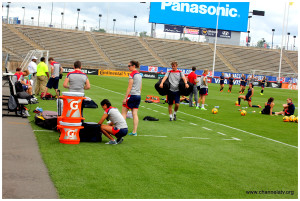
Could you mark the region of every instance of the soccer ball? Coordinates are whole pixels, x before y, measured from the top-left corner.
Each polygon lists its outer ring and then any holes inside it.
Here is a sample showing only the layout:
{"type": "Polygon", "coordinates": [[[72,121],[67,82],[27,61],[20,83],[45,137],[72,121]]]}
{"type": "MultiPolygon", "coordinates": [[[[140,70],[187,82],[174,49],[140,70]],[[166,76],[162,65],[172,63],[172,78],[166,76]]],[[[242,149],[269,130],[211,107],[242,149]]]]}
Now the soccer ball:
{"type": "Polygon", "coordinates": [[[284,116],[283,119],[284,122],[289,122],[289,117],[288,116],[284,116]]]}
{"type": "Polygon", "coordinates": [[[238,101],[237,102],[236,100],[235,105],[238,105],[238,101]]]}
{"type": "Polygon", "coordinates": [[[218,109],[217,108],[213,108],[212,111],[213,114],[217,114],[218,113],[218,109]]]}
{"type": "Polygon", "coordinates": [[[293,115],[292,114],[289,118],[290,123],[291,122],[294,122],[296,117],[293,115]]]}
{"type": "Polygon", "coordinates": [[[298,123],[298,117],[295,117],[294,122],[298,123]]]}
{"type": "Polygon", "coordinates": [[[244,116],[248,113],[244,110],[242,110],[241,113],[242,116],[244,116]]]}

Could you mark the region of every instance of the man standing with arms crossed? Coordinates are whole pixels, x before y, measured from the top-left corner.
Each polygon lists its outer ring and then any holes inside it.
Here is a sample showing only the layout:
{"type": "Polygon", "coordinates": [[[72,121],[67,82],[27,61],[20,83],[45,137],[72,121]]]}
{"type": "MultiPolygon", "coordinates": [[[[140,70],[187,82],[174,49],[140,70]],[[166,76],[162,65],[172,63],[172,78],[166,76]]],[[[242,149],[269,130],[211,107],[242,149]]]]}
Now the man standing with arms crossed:
{"type": "Polygon", "coordinates": [[[205,99],[208,94],[208,90],[207,77],[208,71],[209,70],[205,69],[203,74],[200,79],[200,89],[199,93],[200,97],[198,101],[198,103],[196,109],[199,109],[200,102],[202,102],[201,109],[202,110],[207,110],[205,107],[204,109],[205,99]]]}
{"type": "Polygon", "coordinates": [[[195,74],[196,68],[197,67],[192,67],[192,71],[188,76],[188,81],[193,84],[193,90],[189,97],[189,107],[193,107],[193,102],[192,100],[194,94],[194,99],[196,104],[198,100],[198,92],[196,83],[198,82],[196,72],[195,74]]]}
{"type": "Polygon", "coordinates": [[[178,64],[176,61],[171,62],[172,70],[168,71],[162,81],[159,87],[162,88],[165,81],[169,78],[170,85],[170,89],[168,95],[168,102],[169,106],[168,107],[170,119],[170,121],[176,121],[176,112],[178,111],[180,102],[179,83],[181,78],[183,79],[186,88],[189,88],[189,84],[188,86],[187,81],[182,71],[177,70],[178,64]],[[175,102],[174,112],[172,115],[172,110],[173,102],[175,102]]]}

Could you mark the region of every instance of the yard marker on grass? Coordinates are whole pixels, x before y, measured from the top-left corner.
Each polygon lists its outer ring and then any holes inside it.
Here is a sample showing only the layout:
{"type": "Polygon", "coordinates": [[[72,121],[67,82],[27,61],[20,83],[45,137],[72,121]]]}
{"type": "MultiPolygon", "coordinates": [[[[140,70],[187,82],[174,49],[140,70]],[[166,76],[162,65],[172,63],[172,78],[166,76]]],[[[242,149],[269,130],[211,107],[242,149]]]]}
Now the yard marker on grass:
{"type": "Polygon", "coordinates": [[[212,131],[211,130],[213,129],[205,128],[207,127],[201,127],[204,129],[212,131]]]}
{"type": "Polygon", "coordinates": [[[227,135],[222,133],[220,133],[222,132],[216,132],[221,135],[227,135]]]}
{"type": "Polygon", "coordinates": [[[209,139],[211,138],[206,138],[192,137],[183,137],[181,138],[190,139],[209,139]]]}
{"type": "Polygon", "coordinates": [[[240,139],[233,137],[231,138],[233,139],[222,139],[225,140],[231,140],[242,141],[240,139]]]}
{"type": "MultiPolygon", "coordinates": [[[[246,131],[236,128],[223,124],[214,122],[197,116],[185,113],[186,112],[179,111],[178,112],[186,115],[189,116],[200,119],[207,122],[218,125],[222,126],[235,130],[248,134],[265,139],[271,141],[285,145],[291,147],[298,149],[298,147],[296,146],[285,143],[269,138],[262,136],[246,131]]],[[[106,89],[101,87],[95,86],[97,85],[91,85],[94,86],[97,88],[99,88],[110,91],[114,93],[120,94],[121,95],[125,95],[118,92],[115,92],[111,90],[106,89]]],[[[156,106],[161,107],[166,109],[166,107],[157,104],[153,104],[156,106]]],[[[162,112],[161,114],[163,114],[162,112]]]]}

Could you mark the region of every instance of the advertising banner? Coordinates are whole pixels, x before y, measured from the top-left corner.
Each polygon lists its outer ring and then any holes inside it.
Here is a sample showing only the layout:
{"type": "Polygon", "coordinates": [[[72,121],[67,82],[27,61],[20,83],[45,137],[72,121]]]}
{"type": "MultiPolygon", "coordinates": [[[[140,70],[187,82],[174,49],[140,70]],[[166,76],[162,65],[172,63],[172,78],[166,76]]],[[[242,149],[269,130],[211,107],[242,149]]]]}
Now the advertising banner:
{"type": "MultiPolygon", "coordinates": [[[[81,69],[82,72],[86,74],[94,75],[98,75],[98,69],[81,69]]],[[[74,68],[71,68],[63,67],[63,73],[66,73],[74,71],[74,68]]]]}
{"type": "Polygon", "coordinates": [[[267,87],[276,88],[281,88],[282,83],[271,82],[267,82],[267,87]]]}
{"type": "MultiPolygon", "coordinates": [[[[200,28],[199,33],[199,35],[202,35],[211,37],[215,37],[216,31],[216,29],[200,28]]],[[[222,38],[226,38],[230,39],[231,37],[231,31],[223,30],[218,30],[218,32],[217,37],[222,38]]]]}
{"type": "Polygon", "coordinates": [[[164,28],[164,32],[179,33],[183,33],[183,27],[181,26],[167,25],[165,23],[164,28]]]}
{"type": "Polygon", "coordinates": [[[218,8],[218,2],[151,2],[150,7],[149,23],[168,24],[195,27],[209,28],[214,29],[216,28],[217,16],[219,17],[218,29],[242,32],[247,32],[248,20],[249,6],[249,2],[221,2],[218,8]]]}
{"type": "Polygon", "coordinates": [[[99,71],[98,75],[109,76],[124,77],[129,77],[129,74],[132,72],[126,71],[119,71],[103,70],[99,70],[99,71]]]}
{"type": "Polygon", "coordinates": [[[187,27],[185,27],[183,31],[183,33],[187,34],[198,35],[199,35],[199,28],[187,27]]]}
{"type": "Polygon", "coordinates": [[[140,73],[142,76],[142,78],[153,79],[158,79],[158,75],[159,74],[155,73],[142,72],[140,73]]]}

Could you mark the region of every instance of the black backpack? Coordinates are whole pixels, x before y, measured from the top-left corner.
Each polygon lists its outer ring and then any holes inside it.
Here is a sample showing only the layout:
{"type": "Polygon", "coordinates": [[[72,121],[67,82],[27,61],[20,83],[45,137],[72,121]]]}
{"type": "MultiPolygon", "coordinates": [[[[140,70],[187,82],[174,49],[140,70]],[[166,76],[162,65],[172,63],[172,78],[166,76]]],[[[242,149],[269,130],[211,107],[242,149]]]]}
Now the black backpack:
{"type": "Polygon", "coordinates": [[[51,130],[56,130],[57,126],[57,112],[53,111],[43,111],[42,113],[36,114],[35,119],[35,124],[43,128],[51,130]]]}
{"type": "Polygon", "coordinates": [[[182,78],[179,83],[179,89],[180,95],[187,96],[191,95],[189,94],[192,93],[193,89],[193,85],[194,86],[192,83],[188,82],[187,83],[189,86],[189,88],[187,88],[186,89],[185,84],[182,78]]]}
{"type": "Polygon", "coordinates": [[[23,92],[24,90],[22,85],[20,81],[16,81],[18,82],[15,82],[15,86],[16,92],[23,92]]]}
{"type": "Polygon", "coordinates": [[[160,88],[159,85],[161,84],[162,80],[161,78],[155,85],[155,88],[160,95],[163,96],[168,94],[170,87],[170,83],[168,79],[167,78],[163,85],[163,88],[160,88]]]}
{"type": "Polygon", "coordinates": [[[8,102],[8,110],[11,112],[15,111],[17,108],[17,104],[15,99],[14,96],[10,95],[8,102]]]}

